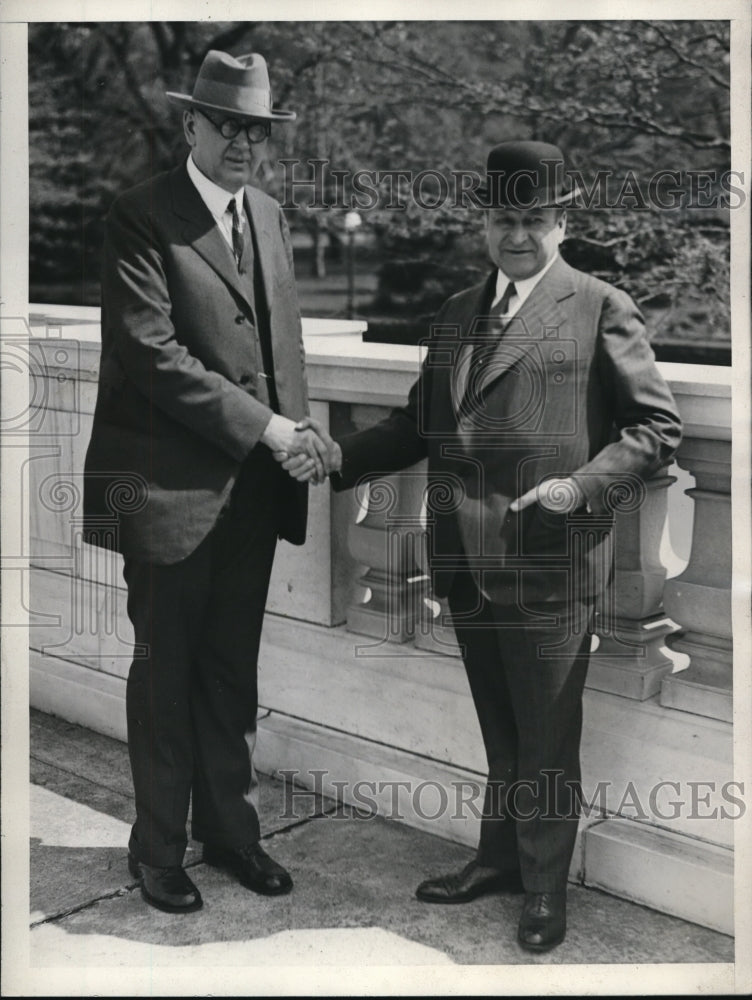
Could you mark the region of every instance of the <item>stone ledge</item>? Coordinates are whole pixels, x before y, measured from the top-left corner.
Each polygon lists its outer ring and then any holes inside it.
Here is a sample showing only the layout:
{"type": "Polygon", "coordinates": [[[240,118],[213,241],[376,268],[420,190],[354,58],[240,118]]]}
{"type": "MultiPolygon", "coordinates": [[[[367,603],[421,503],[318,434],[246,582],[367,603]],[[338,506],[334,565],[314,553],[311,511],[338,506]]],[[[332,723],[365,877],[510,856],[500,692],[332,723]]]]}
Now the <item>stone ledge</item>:
{"type": "MultiPolygon", "coordinates": [[[[686,670],[666,676],[662,682],[660,700],[664,707],[721,720],[731,724],[733,720],[733,696],[729,686],[729,671],[722,665],[707,661],[697,665],[691,664],[686,670]]],[[[680,646],[677,642],[677,648],[684,650],[689,643],[680,646]]]]}
{"type": "Polygon", "coordinates": [[[730,935],[734,933],[733,905],[734,893],[733,851],[644,825],[617,819],[609,819],[593,826],[584,832],[585,884],[590,887],[599,888],[630,900],[730,935]]]}
{"type": "MultiPolygon", "coordinates": [[[[362,321],[319,320],[303,317],[303,327],[311,398],[349,402],[355,399],[388,406],[402,405],[418,372],[426,348],[413,346],[362,342],[362,321]]],[[[731,369],[725,366],[660,362],[658,368],[669,383],[680,407],[685,426],[685,436],[697,436],[718,439],[719,433],[730,438],[731,406],[731,369]]],[[[28,310],[38,331],[46,322],[59,329],[64,339],[77,339],[81,346],[83,366],[82,378],[95,379],[98,366],[100,333],[98,308],[31,304],[28,310]]]]}
{"type": "Polygon", "coordinates": [[[126,680],[122,678],[96,670],[76,662],[44,655],[36,650],[29,650],[29,669],[30,707],[84,726],[96,732],[125,741],[127,737],[125,707],[126,680]]]}
{"type": "Polygon", "coordinates": [[[373,804],[377,813],[447,839],[472,846],[476,846],[479,830],[479,819],[473,813],[481,813],[485,781],[473,772],[417,757],[401,750],[332,730],[278,713],[272,713],[258,721],[257,766],[261,772],[279,777],[284,770],[295,770],[297,783],[355,807],[364,808],[373,804]],[[457,796],[469,803],[455,809],[457,796]]]}

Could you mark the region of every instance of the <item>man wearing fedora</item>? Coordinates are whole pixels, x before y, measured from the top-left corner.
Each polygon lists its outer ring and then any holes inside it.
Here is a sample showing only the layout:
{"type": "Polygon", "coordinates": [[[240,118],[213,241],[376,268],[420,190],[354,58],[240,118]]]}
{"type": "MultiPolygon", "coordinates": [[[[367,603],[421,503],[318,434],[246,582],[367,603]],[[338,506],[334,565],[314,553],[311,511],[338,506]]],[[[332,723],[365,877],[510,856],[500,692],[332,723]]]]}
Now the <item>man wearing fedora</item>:
{"type": "Polygon", "coordinates": [[[85,467],[85,540],[122,552],[136,646],[127,684],[128,739],[137,815],[129,843],[129,867],[148,903],[168,912],[190,912],[202,906],[201,894],[183,869],[189,801],[192,796],[192,834],[204,844],[204,861],[228,869],[248,888],[270,896],[291,890],[291,876],[259,847],[258,785],[253,766],[257,703],[257,657],[264,609],[277,537],[302,545],[306,535],[307,485],[294,482],[273,459],[272,451],[305,452],[321,475],[331,454],[315,431],[295,428],[308,411],[301,330],[288,229],[278,203],[250,185],[273,122],[292,121],[295,113],[273,109],[267,65],[258,53],[237,58],[210,50],[200,69],[192,95],[168,93],[169,99],[183,109],[183,129],[191,154],[178,166],[120,195],[107,216],[102,278],[102,348],[97,403],[85,467]]]}
{"type": "MultiPolygon", "coordinates": [[[[628,294],[568,266],[558,254],[566,225],[566,207],[577,194],[566,187],[563,153],[544,142],[507,141],[490,150],[483,199],[487,248],[495,268],[485,281],[449,298],[435,318],[424,364],[406,405],[375,426],[342,438],[335,489],[405,468],[428,456],[427,529],[434,593],[448,601],[483,736],[489,768],[477,855],[462,871],[422,882],[416,894],[424,902],[460,904],[489,892],[525,892],[517,939],[528,951],[546,951],[564,940],[566,925],[566,886],[578,826],[582,697],[589,656],[594,600],[609,582],[614,504],[622,496],[640,496],[644,481],[669,462],[680,441],[680,421],[672,396],[656,368],[641,316],[628,294]]],[[[316,476],[310,457],[279,457],[285,469],[302,480],[316,476]]]]}

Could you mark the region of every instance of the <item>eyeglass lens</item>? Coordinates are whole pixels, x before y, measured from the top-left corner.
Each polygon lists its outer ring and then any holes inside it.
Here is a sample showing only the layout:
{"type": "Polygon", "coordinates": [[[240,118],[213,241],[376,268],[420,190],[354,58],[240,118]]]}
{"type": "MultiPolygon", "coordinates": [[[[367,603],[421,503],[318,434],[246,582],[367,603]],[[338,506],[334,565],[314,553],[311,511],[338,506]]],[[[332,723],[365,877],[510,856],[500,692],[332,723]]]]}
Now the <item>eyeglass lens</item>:
{"type": "Polygon", "coordinates": [[[267,123],[253,122],[244,123],[236,119],[229,118],[223,121],[219,128],[221,134],[228,139],[234,139],[239,133],[242,127],[250,143],[255,143],[263,141],[270,134],[270,127],[267,123]]]}
{"type": "Polygon", "coordinates": [[[231,140],[237,137],[242,128],[251,144],[262,142],[271,134],[271,123],[254,121],[245,122],[239,119],[229,118],[219,122],[204,112],[202,113],[225,139],[231,140]]]}

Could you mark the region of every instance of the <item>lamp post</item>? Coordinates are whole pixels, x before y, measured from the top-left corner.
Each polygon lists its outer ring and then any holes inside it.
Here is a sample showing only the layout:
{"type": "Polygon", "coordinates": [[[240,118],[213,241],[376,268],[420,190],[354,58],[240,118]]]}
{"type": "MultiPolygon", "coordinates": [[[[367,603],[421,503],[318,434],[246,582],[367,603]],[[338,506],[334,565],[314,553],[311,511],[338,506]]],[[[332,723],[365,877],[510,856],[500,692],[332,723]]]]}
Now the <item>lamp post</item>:
{"type": "Polygon", "coordinates": [[[357,211],[353,210],[346,213],[344,220],[344,227],[348,240],[347,269],[347,301],[346,314],[348,319],[352,319],[354,315],[354,284],[355,270],[354,265],[355,253],[354,240],[356,231],[362,223],[361,217],[357,211]]]}

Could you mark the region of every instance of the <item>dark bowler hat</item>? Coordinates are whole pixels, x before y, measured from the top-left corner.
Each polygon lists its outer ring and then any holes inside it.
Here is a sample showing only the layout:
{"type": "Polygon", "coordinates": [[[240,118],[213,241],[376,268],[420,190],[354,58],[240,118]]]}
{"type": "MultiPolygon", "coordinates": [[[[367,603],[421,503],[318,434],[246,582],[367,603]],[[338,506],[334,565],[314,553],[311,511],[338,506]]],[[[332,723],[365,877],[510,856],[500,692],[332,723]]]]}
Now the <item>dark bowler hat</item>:
{"type": "Polygon", "coordinates": [[[578,192],[573,188],[566,175],[564,156],[559,147],[545,142],[522,140],[513,140],[500,143],[491,149],[488,155],[486,181],[477,191],[483,207],[507,207],[521,209],[551,207],[563,207],[572,203],[578,192]]]}
{"type": "Polygon", "coordinates": [[[210,50],[204,59],[197,76],[192,95],[166,92],[170,101],[187,109],[193,107],[222,111],[236,116],[275,120],[294,121],[297,113],[291,111],[273,110],[269,76],[266,61],[258,52],[234,57],[218,50],[210,50]]]}

